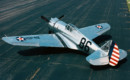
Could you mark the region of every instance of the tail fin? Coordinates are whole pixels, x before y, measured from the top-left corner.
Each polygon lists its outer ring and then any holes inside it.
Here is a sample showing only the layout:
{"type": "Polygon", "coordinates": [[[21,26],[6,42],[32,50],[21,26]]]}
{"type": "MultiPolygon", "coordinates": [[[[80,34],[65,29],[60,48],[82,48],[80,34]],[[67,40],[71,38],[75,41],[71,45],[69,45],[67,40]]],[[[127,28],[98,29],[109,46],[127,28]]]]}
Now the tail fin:
{"type": "Polygon", "coordinates": [[[126,58],[127,54],[127,52],[123,50],[118,48],[118,46],[114,41],[110,40],[111,41],[106,42],[101,48],[108,53],[109,59],[109,65],[114,66],[116,66],[120,60],[121,60],[125,58],[126,58]]]}
{"type": "Polygon", "coordinates": [[[118,64],[120,56],[119,49],[117,45],[114,41],[112,41],[108,55],[109,57],[109,65],[114,66],[116,66],[118,64]]]}

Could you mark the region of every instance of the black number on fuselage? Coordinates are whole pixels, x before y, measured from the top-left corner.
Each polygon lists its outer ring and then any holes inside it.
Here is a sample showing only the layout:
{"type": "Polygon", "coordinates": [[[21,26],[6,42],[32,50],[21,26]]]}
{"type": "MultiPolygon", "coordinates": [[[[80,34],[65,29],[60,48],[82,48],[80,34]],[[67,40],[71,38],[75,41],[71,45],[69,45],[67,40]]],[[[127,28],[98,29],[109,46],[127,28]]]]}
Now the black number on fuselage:
{"type": "Polygon", "coordinates": [[[82,38],[79,45],[81,47],[79,48],[84,48],[84,43],[85,45],[86,39],[84,38],[82,38]]]}
{"type": "Polygon", "coordinates": [[[93,44],[89,41],[86,42],[86,39],[83,37],[80,42],[79,45],[79,47],[83,49],[88,52],[89,51],[89,47],[88,44],[92,45],[90,44],[93,44]],[[85,43],[86,43],[86,44],[85,45],[85,43]]]}
{"type": "Polygon", "coordinates": [[[89,47],[88,44],[92,45],[90,44],[93,44],[89,41],[87,41],[86,45],[84,46],[86,47],[84,47],[87,52],[89,51],[89,47]]]}

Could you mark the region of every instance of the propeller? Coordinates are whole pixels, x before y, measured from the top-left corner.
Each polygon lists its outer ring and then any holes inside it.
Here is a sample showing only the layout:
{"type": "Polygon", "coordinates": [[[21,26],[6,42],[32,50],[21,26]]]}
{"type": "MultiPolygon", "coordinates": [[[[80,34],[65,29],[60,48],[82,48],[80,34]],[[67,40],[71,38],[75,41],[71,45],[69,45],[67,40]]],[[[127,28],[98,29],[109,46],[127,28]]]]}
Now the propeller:
{"type": "Polygon", "coordinates": [[[41,17],[44,21],[49,22],[49,21],[46,17],[42,16],[41,17]]]}
{"type": "MultiPolygon", "coordinates": [[[[49,21],[46,17],[42,16],[41,15],[41,19],[42,19],[48,23],[49,23],[49,21]]],[[[58,18],[59,19],[61,19],[65,16],[63,15],[58,18]]]]}

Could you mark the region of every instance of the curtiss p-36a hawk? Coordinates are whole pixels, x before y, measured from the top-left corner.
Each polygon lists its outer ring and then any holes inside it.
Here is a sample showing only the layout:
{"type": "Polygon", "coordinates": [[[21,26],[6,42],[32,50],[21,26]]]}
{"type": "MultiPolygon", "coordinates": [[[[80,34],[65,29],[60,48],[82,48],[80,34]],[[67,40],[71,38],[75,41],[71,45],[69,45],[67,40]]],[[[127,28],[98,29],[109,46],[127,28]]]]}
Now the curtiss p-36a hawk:
{"type": "Polygon", "coordinates": [[[100,47],[93,41],[93,39],[104,33],[109,30],[110,30],[110,25],[107,23],[102,23],[86,27],[78,29],[76,26],[70,23],[68,24],[60,20],[64,16],[62,16],[58,18],[51,18],[49,21],[46,17],[42,16],[40,17],[47,22],[50,26],[49,29],[49,33],[51,34],[44,34],[34,35],[18,36],[4,37],[1,39],[8,43],[12,45],[25,46],[34,46],[41,47],[39,46],[50,47],[68,47],[68,48],[82,51],[86,53],[90,52],[91,53],[90,55],[86,57],[86,61],[88,61],[91,65],[98,66],[105,65],[116,66],[119,62],[120,61],[127,57],[127,53],[125,50],[119,49],[118,45],[112,40],[107,41],[105,44],[100,47]]]}

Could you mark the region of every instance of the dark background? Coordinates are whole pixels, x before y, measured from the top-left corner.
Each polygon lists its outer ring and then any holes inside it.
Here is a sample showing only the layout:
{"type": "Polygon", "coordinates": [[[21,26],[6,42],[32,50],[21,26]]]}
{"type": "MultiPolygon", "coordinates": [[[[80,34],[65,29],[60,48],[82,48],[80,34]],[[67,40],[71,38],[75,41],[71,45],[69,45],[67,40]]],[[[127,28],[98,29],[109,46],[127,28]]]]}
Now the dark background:
{"type": "Polygon", "coordinates": [[[126,80],[130,80],[130,59],[129,61],[130,55],[129,56],[130,51],[130,15],[128,11],[126,0],[12,0],[1,0],[0,3],[0,80],[121,80],[125,79],[126,80]],[[53,48],[48,48],[42,47],[38,48],[34,47],[27,47],[13,46],[6,43],[1,40],[5,33],[8,36],[40,34],[48,33],[48,24],[44,22],[46,21],[41,20],[40,16],[43,15],[47,17],[49,19],[52,17],[58,17],[62,15],[64,14],[65,16],[62,20],[68,23],[72,23],[78,27],[79,28],[91,25],[100,23],[105,22],[109,23],[111,26],[111,30],[106,33],[102,36],[95,39],[96,43],[104,42],[106,38],[107,39],[113,39],[118,44],[119,48],[126,50],[128,53],[127,59],[124,60],[120,62],[118,66],[114,67],[106,66],[95,67],[90,65],[85,59],[87,55],[83,55],[83,53],[79,51],[69,50],[71,49],[53,48]]]}

